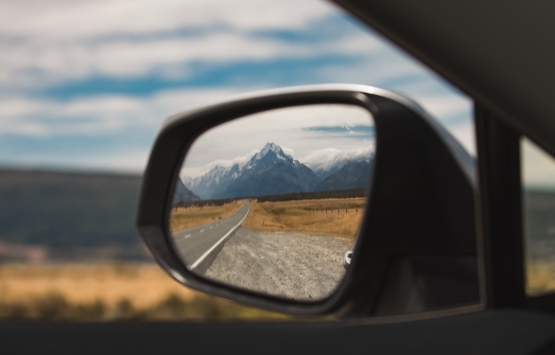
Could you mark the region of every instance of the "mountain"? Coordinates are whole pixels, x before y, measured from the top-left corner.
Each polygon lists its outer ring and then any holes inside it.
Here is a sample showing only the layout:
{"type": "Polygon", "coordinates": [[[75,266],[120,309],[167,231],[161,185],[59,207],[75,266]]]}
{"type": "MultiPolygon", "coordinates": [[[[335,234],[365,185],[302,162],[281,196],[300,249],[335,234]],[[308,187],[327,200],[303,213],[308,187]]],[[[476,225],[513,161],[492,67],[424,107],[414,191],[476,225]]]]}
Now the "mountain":
{"type": "Polygon", "coordinates": [[[311,192],[321,180],[310,168],[284,153],[282,149],[274,143],[267,143],[261,151],[255,154],[247,161],[241,164],[237,163],[229,167],[217,166],[202,176],[194,179],[187,179],[186,182],[194,193],[204,199],[210,199],[231,198],[249,196],[258,196],[299,192],[311,192]]]}
{"type": "Polygon", "coordinates": [[[370,177],[372,170],[372,161],[368,160],[361,161],[356,161],[347,163],[339,170],[325,178],[315,189],[315,191],[321,191],[342,190],[358,188],[367,188],[369,183],[370,177]]]}
{"type": "MultiPolygon", "coordinates": [[[[142,248],[134,226],[141,181],[140,175],[129,175],[71,172],[0,169],[0,238],[4,243],[34,245],[45,245],[51,248],[81,248],[119,246],[125,249],[142,248]]],[[[87,257],[87,253],[81,255],[87,257]]]]}
{"type": "Polygon", "coordinates": [[[366,148],[343,151],[332,148],[325,149],[314,152],[303,159],[303,163],[313,170],[317,175],[323,179],[338,171],[349,162],[360,162],[373,160],[373,149],[371,146],[366,148]]]}
{"type": "Polygon", "coordinates": [[[218,165],[213,168],[203,175],[195,178],[185,177],[182,178],[184,185],[201,199],[211,199],[226,189],[226,187],[238,177],[241,173],[241,171],[245,164],[237,163],[227,167],[218,165]]]}
{"type": "Polygon", "coordinates": [[[186,187],[182,180],[178,178],[173,200],[174,203],[184,201],[196,201],[201,199],[190,190],[186,187]]]}
{"type": "Polygon", "coordinates": [[[273,143],[268,143],[261,151],[251,158],[251,159],[242,169],[240,175],[230,183],[220,195],[223,198],[229,198],[245,196],[258,196],[280,194],[299,192],[310,192],[316,187],[321,180],[310,168],[284,153],[280,147],[273,143]]]}

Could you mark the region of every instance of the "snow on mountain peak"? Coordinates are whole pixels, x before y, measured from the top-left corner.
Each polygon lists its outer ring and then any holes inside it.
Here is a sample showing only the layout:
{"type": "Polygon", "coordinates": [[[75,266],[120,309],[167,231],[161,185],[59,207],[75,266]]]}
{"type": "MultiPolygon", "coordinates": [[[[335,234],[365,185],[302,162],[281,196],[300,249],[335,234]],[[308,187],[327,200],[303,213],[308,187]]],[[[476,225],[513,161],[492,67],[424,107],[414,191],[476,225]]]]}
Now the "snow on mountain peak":
{"type": "Polygon", "coordinates": [[[283,151],[280,146],[272,142],[268,142],[259,153],[256,154],[251,160],[251,162],[255,162],[265,157],[269,152],[273,152],[277,158],[277,159],[282,160],[292,160],[293,158],[285,153],[283,151]]]}
{"type": "Polygon", "coordinates": [[[182,177],[182,180],[187,188],[193,191],[202,198],[208,198],[213,190],[215,186],[228,183],[240,177],[243,172],[255,168],[263,160],[262,165],[274,164],[278,161],[286,161],[293,162],[294,160],[291,156],[285,153],[280,146],[272,142],[268,142],[261,151],[254,150],[242,157],[238,157],[230,161],[218,161],[211,164],[211,168],[201,175],[196,177],[182,177]],[[270,152],[274,153],[268,156],[270,152]]]}
{"type": "Polygon", "coordinates": [[[363,161],[370,162],[373,158],[373,147],[367,147],[365,148],[355,149],[346,151],[342,151],[338,149],[331,148],[315,151],[305,157],[302,161],[305,164],[321,177],[325,177],[330,174],[338,170],[346,164],[346,163],[356,161],[363,161]]]}
{"type": "Polygon", "coordinates": [[[279,146],[272,142],[268,142],[263,148],[261,152],[261,153],[265,152],[265,153],[271,150],[275,152],[277,152],[282,149],[279,146]]]}

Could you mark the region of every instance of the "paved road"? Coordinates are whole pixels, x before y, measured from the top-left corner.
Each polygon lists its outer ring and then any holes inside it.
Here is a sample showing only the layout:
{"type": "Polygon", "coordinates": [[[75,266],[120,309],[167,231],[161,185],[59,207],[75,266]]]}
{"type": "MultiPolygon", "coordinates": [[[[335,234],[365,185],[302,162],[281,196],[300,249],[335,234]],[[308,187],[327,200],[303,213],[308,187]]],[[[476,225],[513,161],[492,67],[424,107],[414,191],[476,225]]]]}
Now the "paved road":
{"type": "Polygon", "coordinates": [[[194,270],[200,274],[204,274],[206,270],[212,263],[225,243],[224,243],[236,230],[247,216],[250,209],[250,202],[244,199],[242,207],[229,217],[207,224],[173,233],[174,242],[177,246],[178,252],[187,265],[189,269],[194,270]]]}

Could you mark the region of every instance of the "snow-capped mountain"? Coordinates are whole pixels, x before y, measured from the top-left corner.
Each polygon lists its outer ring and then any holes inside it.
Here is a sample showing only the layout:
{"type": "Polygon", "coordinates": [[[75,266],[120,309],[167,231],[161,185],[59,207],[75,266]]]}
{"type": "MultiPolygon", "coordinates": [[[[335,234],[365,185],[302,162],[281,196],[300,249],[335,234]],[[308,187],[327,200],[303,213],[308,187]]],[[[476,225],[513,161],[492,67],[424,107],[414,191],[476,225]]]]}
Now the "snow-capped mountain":
{"type": "Polygon", "coordinates": [[[223,186],[225,186],[235,178],[239,174],[240,170],[239,164],[235,164],[227,167],[218,165],[214,167],[202,176],[194,178],[187,177],[182,180],[186,187],[192,191],[202,199],[210,199],[215,191],[223,186]]]}
{"type": "Polygon", "coordinates": [[[183,180],[184,184],[197,195],[203,199],[213,199],[249,196],[257,196],[298,192],[308,192],[313,190],[321,180],[312,170],[286,153],[275,143],[267,143],[260,152],[255,153],[246,163],[236,163],[227,167],[217,165],[205,174],[196,178],[188,178],[183,180]]]}
{"type": "Polygon", "coordinates": [[[317,151],[302,159],[303,163],[313,170],[320,178],[324,179],[343,168],[347,163],[354,162],[364,162],[369,163],[372,161],[374,156],[372,147],[367,148],[344,151],[332,148],[317,151]]]}
{"type": "Polygon", "coordinates": [[[281,147],[274,143],[267,143],[261,151],[253,151],[248,155],[236,161],[231,165],[217,165],[201,176],[195,178],[187,177],[182,178],[184,185],[196,195],[203,199],[217,199],[280,194],[300,192],[339,190],[365,187],[369,181],[373,160],[373,150],[369,148],[347,151],[342,151],[331,148],[318,151],[311,154],[304,159],[302,163],[285,153],[281,147]]]}

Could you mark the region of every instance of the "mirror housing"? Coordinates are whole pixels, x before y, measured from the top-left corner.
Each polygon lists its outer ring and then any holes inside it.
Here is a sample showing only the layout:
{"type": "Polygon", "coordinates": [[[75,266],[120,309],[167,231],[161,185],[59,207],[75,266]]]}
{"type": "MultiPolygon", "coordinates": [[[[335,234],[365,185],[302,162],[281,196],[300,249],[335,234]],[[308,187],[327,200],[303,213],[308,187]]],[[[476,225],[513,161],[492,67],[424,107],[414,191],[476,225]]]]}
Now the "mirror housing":
{"type": "MultiPolygon", "coordinates": [[[[393,271],[402,261],[415,257],[441,258],[442,265],[458,265],[460,260],[476,260],[476,247],[474,209],[475,180],[474,161],[459,143],[442,127],[414,102],[400,95],[369,86],[330,84],[259,92],[219,103],[174,114],[166,120],[155,142],[143,180],[137,218],[137,228],[143,240],[160,266],[179,282],[193,289],[265,309],[296,314],[326,314],[359,315],[382,314],[381,309],[387,309],[389,314],[411,311],[408,299],[397,299],[393,305],[385,298],[394,289],[410,287],[418,291],[416,283],[409,285],[393,271]],[[182,162],[193,141],[202,133],[222,123],[251,114],[272,109],[311,104],[347,104],[359,106],[369,111],[374,118],[377,137],[373,177],[369,191],[369,200],[360,230],[358,245],[352,257],[352,262],[341,284],[329,297],[316,301],[295,301],[244,290],[200,277],[187,269],[172,246],[168,224],[173,192],[182,162]]],[[[455,306],[479,302],[477,273],[468,283],[474,288],[465,299],[459,300],[455,306]]],[[[432,302],[439,297],[427,298],[422,292],[424,311],[446,305],[432,302]]],[[[450,277],[448,268],[446,277],[460,279],[454,266],[450,277]]]]}

